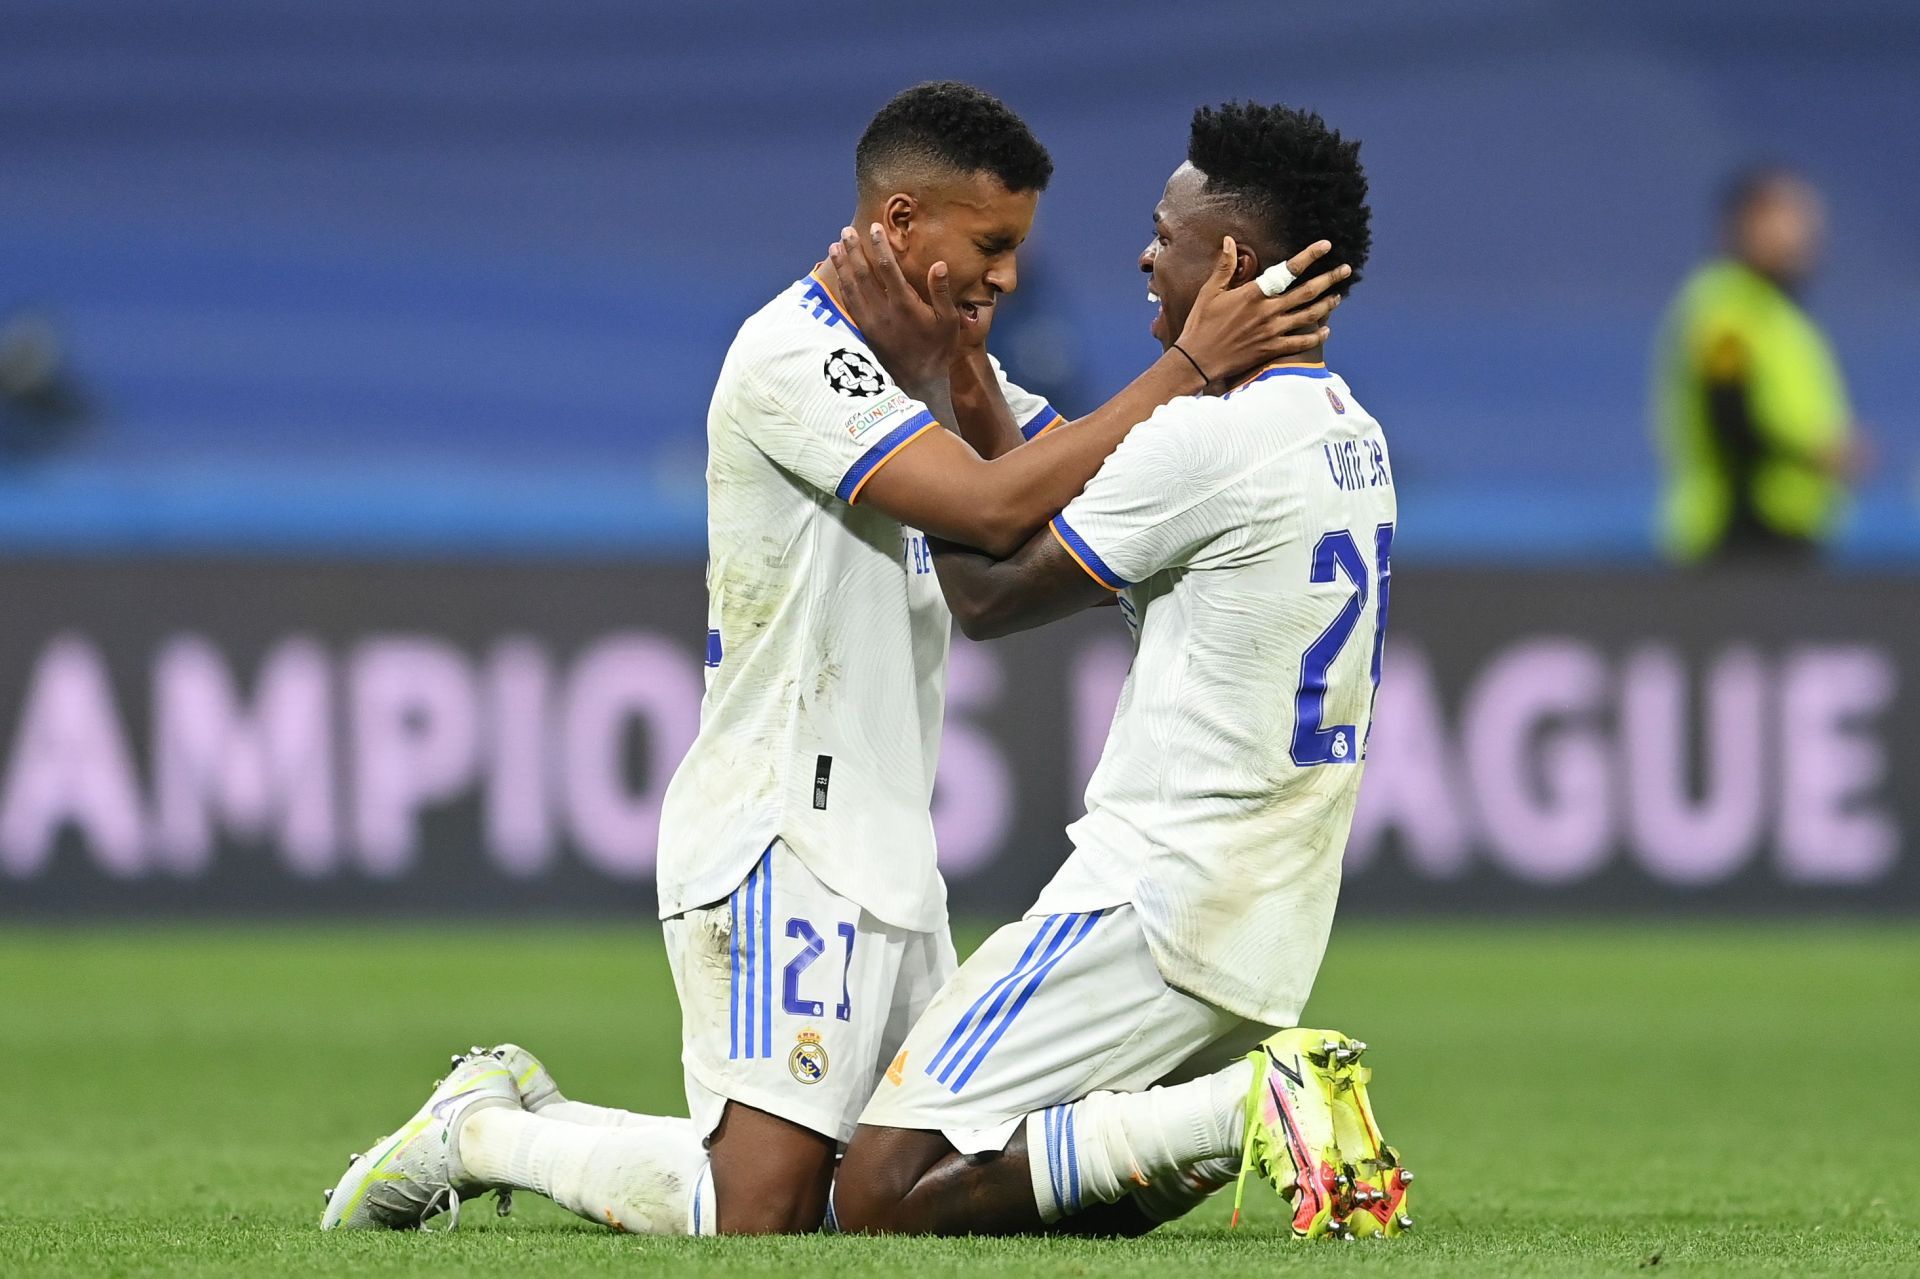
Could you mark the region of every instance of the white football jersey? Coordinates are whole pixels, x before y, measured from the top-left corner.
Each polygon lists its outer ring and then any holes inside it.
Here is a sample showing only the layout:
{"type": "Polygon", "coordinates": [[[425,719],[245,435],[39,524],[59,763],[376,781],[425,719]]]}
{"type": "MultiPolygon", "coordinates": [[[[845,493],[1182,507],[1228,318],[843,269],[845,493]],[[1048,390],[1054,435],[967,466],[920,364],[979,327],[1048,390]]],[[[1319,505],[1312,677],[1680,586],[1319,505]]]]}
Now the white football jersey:
{"type": "MultiPolygon", "coordinates": [[[[708,625],[706,687],[698,736],[668,786],[662,812],[658,867],[659,910],[663,919],[726,899],[777,837],[824,883],[892,926],[919,932],[945,928],[945,890],[936,867],[930,807],[941,730],[950,621],[924,535],[858,503],[865,480],[922,432],[941,428],[928,409],[894,384],[822,282],[810,275],[795,283],[743,324],[723,363],[708,417],[708,625]]],[[[1059,419],[1050,406],[1001,379],[1002,390],[1018,421],[1034,435],[1059,419]]]]}
{"type": "Polygon", "coordinates": [[[1294,1025],[1324,953],[1365,755],[1387,611],[1396,499],[1382,430],[1341,379],[1317,365],[1274,365],[1225,397],[1176,399],[1136,428],[1052,526],[1055,535],[1088,572],[1120,595],[1136,651],[1103,755],[1086,791],[1086,815],[1068,829],[1075,850],[1033,910],[1040,914],[1089,910],[1129,902],[1137,906],[1157,962],[1168,982],[1249,1019],[1277,1026],[1294,1025]]]}

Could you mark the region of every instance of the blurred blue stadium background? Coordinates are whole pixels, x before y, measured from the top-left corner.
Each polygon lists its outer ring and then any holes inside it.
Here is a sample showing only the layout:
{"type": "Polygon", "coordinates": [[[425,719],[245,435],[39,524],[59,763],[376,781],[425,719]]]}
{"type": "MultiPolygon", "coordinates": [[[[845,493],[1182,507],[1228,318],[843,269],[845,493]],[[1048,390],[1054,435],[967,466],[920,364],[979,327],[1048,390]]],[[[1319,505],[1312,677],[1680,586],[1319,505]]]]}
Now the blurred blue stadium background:
{"type": "Polygon", "coordinates": [[[1340,312],[1333,358],[1394,433],[1407,561],[1646,560],[1655,468],[1644,419],[1647,352],[1658,313],[1685,270],[1709,248],[1711,196],[1728,168],[1761,157],[1803,166],[1831,199],[1831,256],[1811,303],[1833,335],[1880,454],[1842,548],[1853,562],[1919,562],[1920,220],[1913,216],[1920,163],[1920,8],[1909,0],[1573,3],[1481,0],[1313,8],[1269,3],[663,4],[627,2],[283,5],[243,0],[9,0],[0,28],[0,315],[26,308],[54,317],[95,418],[61,451],[0,465],[0,551],[699,555],[704,412],[712,377],[738,320],[813,262],[850,209],[850,149],[867,116],[894,90],[922,78],[964,77],[997,91],[1029,118],[1058,161],[1001,351],[1013,370],[1084,410],[1152,355],[1135,255],[1195,104],[1243,95],[1311,105],[1364,143],[1376,194],[1376,256],[1354,305],[1340,312]]]}

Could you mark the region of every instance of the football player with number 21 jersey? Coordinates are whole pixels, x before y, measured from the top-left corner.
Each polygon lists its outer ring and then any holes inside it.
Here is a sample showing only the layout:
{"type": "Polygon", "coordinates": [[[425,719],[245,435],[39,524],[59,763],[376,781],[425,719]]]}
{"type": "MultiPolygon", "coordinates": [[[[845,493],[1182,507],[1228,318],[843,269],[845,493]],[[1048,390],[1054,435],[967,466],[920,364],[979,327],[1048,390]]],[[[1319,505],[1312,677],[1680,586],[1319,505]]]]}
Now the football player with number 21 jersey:
{"type": "MultiPolygon", "coordinates": [[[[1172,400],[1221,386],[1213,377],[1315,349],[1336,296],[1324,275],[1277,295],[1229,286],[1224,268],[1197,288],[1183,339],[1109,402],[1074,422],[1006,380],[984,347],[996,304],[1017,286],[1016,257],[1053,166],[1023,122],[997,99],[963,84],[927,83],[898,94],[869,124],[856,150],[857,215],[831,256],[856,243],[885,257],[889,286],[939,323],[938,377],[895,379],[837,290],[832,261],[823,261],[745,322],[724,361],[710,408],[707,687],[699,733],[665,796],[658,863],[660,910],[681,1010],[688,1117],[647,1116],[565,1099],[540,1061],[513,1044],[465,1055],[408,1124],[355,1158],[330,1196],[323,1226],[413,1226],[488,1189],[537,1191],[592,1221],[643,1233],[758,1233],[815,1230],[825,1219],[836,1158],[883,1073],[955,967],[930,818],[951,614],[933,569],[932,537],[1000,557],[1017,552],[1081,491],[1130,430],[1172,400]]],[[[1302,274],[1328,249],[1322,242],[1295,255],[1302,274]]]]}
{"type": "MultiPolygon", "coordinates": [[[[936,570],[961,626],[978,638],[1040,625],[1118,593],[1136,653],[1065,864],[1023,919],[1000,930],[969,958],[915,1024],[851,1141],[833,1193],[841,1229],[914,1233],[1138,1233],[1186,1212],[1227,1181],[1266,1178],[1289,1202],[1298,1237],[1401,1233],[1410,1176],[1373,1121],[1358,1040],[1296,1026],[1327,942],[1381,668],[1397,511],[1383,430],[1318,351],[1239,367],[1225,390],[1174,398],[1137,427],[1048,526],[1007,557],[936,543],[936,570]]],[[[1311,236],[1333,243],[1316,270],[1345,293],[1368,255],[1370,218],[1358,149],[1309,111],[1236,103],[1195,113],[1187,161],[1168,180],[1141,263],[1160,308],[1151,328],[1168,351],[1183,351],[1210,269],[1251,285],[1311,236]]],[[[864,253],[834,256],[838,287],[903,386],[924,397],[939,361],[918,352],[923,319],[899,304],[885,264],[864,253]]]]}

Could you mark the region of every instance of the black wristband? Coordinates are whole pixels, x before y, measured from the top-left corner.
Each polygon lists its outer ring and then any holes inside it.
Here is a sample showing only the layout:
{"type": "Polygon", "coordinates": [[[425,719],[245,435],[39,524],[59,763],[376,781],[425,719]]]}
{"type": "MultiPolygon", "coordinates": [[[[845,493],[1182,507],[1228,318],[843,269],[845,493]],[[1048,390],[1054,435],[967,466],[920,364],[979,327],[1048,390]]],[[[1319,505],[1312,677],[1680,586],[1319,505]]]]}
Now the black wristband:
{"type": "Polygon", "coordinates": [[[1171,349],[1180,353],[1186,358],[1203,380],[1203,385],[1210,385],[1212,380],[1201,367],[1195,359],[1176,342],[1172,345],[1171,349]]]}

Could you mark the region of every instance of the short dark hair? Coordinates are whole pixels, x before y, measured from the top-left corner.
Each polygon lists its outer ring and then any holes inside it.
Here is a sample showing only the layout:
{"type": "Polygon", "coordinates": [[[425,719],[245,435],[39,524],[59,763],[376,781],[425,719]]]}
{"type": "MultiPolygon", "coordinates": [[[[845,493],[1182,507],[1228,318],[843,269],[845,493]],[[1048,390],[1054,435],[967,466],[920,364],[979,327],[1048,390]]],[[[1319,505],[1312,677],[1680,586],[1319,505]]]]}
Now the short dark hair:
{"type": "Polygon", "coordinates": [[[1753,162],[1735,171],[1724,180],[1718,194],[1719,215],[1723,226],[1731,226],[1765,196],[1772,195],[1780,186],[1805,180],[1797,171],[1779,161],[1753,162]]]}
{"type": "Polygon", "coordinates": [[[1051,158],[1020,117],[996,97],[973,86],[952,80],[922,83],[898,93],[872,118],[857,145],[855,171],[862,188],[885,179],[890,169],[903,164],[930,164],[961,173],[990,172],[1011,192],[1044,191],[1054,170],[1051,158]]]}
{"type": "Polygon", "coordinates": [[[1333,249],[1307,273],[1315,276],[1345,263],[1354,273],[1331,291],[1342,292],[1358,281],[1372,244],[1367,179],[1359,158],[1359,141],[1346,141],[1316,113],[1284,106],[1231,102],[1215,107],[1201,107],[1193,115],[1187,160],[1206,177],[1206,190],[1243,204],[1266,230],[1281,261],[1318,239],[1330,240],[1333,249]]]}

